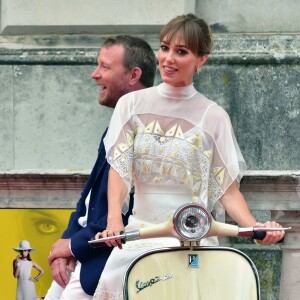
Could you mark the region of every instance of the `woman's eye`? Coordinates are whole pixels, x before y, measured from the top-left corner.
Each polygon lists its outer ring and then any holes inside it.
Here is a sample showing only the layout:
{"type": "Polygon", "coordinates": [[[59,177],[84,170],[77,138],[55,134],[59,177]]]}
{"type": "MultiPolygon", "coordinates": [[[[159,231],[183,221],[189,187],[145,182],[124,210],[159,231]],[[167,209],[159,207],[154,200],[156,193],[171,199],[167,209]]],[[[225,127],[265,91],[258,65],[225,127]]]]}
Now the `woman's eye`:
{"type": "Polygon", "coordinates": [[[52,234],[57,232],[58,231],[58,227],[57,226],[53,221],[49,220],[40,220],[35,223],[36,230],[37,229],[40,233],[47,234],[52,234]]]}
{"type": "Polygon", "coordinates": [[[168,47],[164,45],[161,45],[160,47],[162,51],[164,51],[168,50],[168,47]]]}
{"type": "Polygon", "coordinates": [[[180,50],[177,50],[177,52],[179,55],[183,55],[187,54],[187,51],[182,49],[178,49],[180,50]]]}

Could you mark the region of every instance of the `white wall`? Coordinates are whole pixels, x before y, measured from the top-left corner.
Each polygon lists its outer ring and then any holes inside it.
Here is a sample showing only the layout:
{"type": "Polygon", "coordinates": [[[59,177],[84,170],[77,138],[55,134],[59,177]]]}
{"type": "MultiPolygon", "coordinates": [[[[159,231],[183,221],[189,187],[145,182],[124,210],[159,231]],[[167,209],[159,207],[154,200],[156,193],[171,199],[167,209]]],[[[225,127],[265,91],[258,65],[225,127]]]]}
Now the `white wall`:
{"type": "Polygon", "coordinates": [[[94,33],[131,32],[152,32],[175,16],[190,12],[195,12],[195,0],[93,0],[83,1],[81,0],[1,0],[1,35],[16,34],[34,34],[57,33],[94,33]]]}
{"type": "Polygon", "coordinates": [[[241,0],[197,0],[196,14],[202,17],[211,25],[214,24],[219,31],[228,32],[256,32],[260,33],[279,32],[299,32],[300,28],[299,14],[300,10],[300,0],[241,0]]]}

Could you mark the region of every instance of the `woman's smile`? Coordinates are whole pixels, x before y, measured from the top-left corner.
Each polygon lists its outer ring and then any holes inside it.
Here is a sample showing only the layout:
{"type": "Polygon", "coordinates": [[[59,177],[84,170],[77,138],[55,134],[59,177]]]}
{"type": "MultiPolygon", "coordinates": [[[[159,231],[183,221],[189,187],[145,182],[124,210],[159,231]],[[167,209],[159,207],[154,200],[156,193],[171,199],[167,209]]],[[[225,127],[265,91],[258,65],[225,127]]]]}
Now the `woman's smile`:
{"type": "Polygon", "coordinates": [[[175,37],[169,42],[163,39],[160,48],[158,52],[158,58],[160,69],[161,77],[164,82],[177,87],[190,85],[192,82],[194,73],[198,66],[200,66],[202,58],[196,55],[189,49],[185,45],[185,41],[181,38],[175,37]]]}

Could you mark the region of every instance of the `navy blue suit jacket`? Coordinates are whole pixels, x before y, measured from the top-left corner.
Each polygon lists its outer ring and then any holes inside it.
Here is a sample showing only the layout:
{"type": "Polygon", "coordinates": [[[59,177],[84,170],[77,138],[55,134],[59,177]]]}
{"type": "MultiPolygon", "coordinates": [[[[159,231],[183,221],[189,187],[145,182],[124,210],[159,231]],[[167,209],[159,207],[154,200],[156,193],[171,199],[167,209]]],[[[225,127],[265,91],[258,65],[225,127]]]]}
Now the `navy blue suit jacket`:
{"type": "MultiPolygon", "coordinates": [[[[98,151],[98,157],[91,173],[85,185],[80,198],[77,204],[76,211],[71,214],[68,226],[61,238],[71,238],[71,250],[75,257],[81,264],[80,282],[83,289],[88,295],[93,295],[106,262],[113,248],[108,246],[94,249],[89,246],[88,241],[95,236],[96,233],[105,229],[107,224],[107,213],[108,209],[107,194],[108,174],[110,166],[107,162],[105,157],[106,155],[103,139],[107,132],[107,128],[101,139],[98,151]],[[78,224],[78,218],[84,216],[86,212],[85,200],[91,189],[91,192],[88,213],[87,226],[83,227],[78,224]]],[[[128,213],[123,218],[124,225],[126,225],[128,221],[128,217],[131,213],[133,200],[131,195],[130,207],[128,213]]]]}

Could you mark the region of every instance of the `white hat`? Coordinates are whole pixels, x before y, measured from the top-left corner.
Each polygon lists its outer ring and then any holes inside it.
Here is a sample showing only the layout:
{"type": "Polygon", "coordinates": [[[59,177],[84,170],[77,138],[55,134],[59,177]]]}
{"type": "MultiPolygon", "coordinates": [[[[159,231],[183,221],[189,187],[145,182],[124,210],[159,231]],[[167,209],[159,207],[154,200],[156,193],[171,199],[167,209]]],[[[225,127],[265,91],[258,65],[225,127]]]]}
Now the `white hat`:
{"type": "Polygon", "coordinates": [[[31,252],[35,250],[35,248],[31,248],[30,245],[30,243],[26,240],[22,240],[21,242],[20,240],[19,246],[18,248],[14,248],[12,249],[18,252],[24,250],[29,250],[27,251],[31,252]]]}

